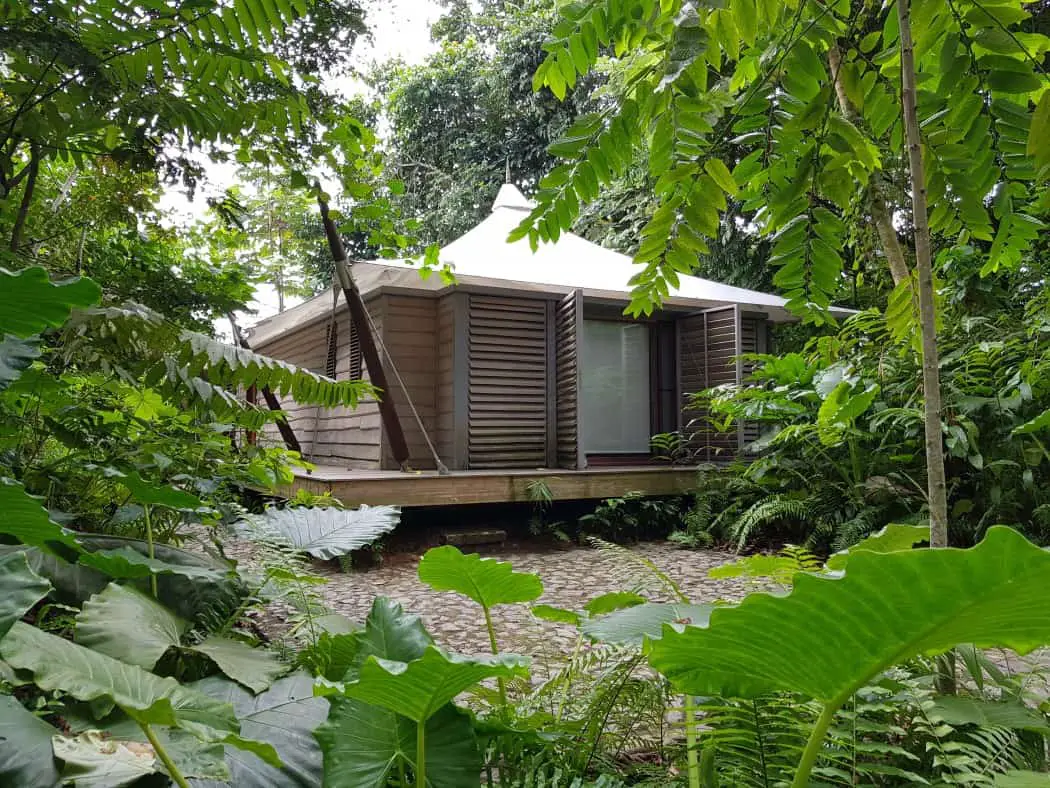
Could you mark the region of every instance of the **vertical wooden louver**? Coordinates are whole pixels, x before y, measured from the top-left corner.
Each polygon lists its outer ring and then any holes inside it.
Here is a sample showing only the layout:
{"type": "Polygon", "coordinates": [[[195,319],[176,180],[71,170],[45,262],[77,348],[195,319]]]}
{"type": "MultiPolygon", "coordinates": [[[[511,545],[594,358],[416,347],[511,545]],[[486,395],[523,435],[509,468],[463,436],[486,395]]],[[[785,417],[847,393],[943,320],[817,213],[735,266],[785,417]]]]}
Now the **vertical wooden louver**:
{"type": "Polygon", "coordinates": [[[468,409],[468,464],[471,469],[543,467],[546,461],[547,413],[547,301],[475,295],[471,294],[469,302],[468,335],[469,360],[468,409]]]}
{"type": "Polygon", "coordinates": [[[338,323],[333,319],[326,328],[326,350],[325,375],[333,380],[336,379],[337,373],[338,343],[338,323]]]}
{"type": "Polygon", "coordinates": [[[580,378],[580,340],[582,316],[582,296],[579,290],[574,290],[561,301],[557,308],[555,324],[556,382],[556,442],[558,467],[570,469],[582,468],[585,464],[584,456],[580,450],[579,382],[580,378]]]}

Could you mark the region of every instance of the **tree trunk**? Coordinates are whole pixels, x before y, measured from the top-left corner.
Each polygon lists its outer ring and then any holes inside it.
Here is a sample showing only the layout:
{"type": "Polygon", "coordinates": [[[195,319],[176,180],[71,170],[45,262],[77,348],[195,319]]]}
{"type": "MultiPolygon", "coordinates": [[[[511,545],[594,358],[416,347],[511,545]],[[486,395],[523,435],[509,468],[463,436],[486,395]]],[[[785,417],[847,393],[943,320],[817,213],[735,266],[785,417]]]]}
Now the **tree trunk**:
{"type": "Polygon", "coordinates": [[[30,148],[30,159],[26,166],[28,170],[28,175],[20,204],[12,230],[9,249],[13,252],[17,252],[21,245],[25,225],[34,194],[39,168],[39,150],[35,143],[30,148]]]}
{"type": "MultiPolygon", "coordinates": [[[[892,216],[878,182],[873,178],[868,190],[868,209],[874,223],[895,285],[908,280],[910,273],[897,233],[892,221],[892,216]]],[[[837,98],[842,114],[850,121],[856,123],[858,114],[847,96],[840,74],[841,64],[841,54],[837,45],[833,45],[828,52],[828,60],[837,98]]]]}
{"type": "Polygon", "coordinates": [[[896,0],[900,27],[903,120],[909,159],[919,306],[922,355],[922,373],[925,404],[924,411],[931,547],[947,547],[947,503],[941,413],[942,409],[937,344],[935,303],[924,169],[916,104],[916,79],[910,21],[909,0],[896,0]]]}

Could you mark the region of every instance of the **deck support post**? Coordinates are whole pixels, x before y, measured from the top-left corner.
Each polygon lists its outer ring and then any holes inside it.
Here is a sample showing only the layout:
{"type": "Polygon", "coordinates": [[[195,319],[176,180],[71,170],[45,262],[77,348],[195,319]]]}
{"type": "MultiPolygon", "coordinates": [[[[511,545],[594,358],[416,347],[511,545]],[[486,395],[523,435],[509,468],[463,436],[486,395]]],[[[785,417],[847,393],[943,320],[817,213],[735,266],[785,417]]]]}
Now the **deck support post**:
{"type": "Polygon", "coordinates": [[[342,289],[352,322],[357,331],[363,357],[371,383],[381,391],[378,404],[382,421],[395,460],[403,470],[410,456],[403,429],[398,417],[394,401],[369,323],[366,308],[347,265],[347,257],[342,240],[334,221],[330,217],[328,203],[318,194],[318,202],[326,236],[333,259],[336,282],[342,289]]]}
{"type": "MultiPolygon", "coordinates": [[[[261,391],[269,409],[279,414],[275,423],[287,448],[291,451],[302,454],[301,446],[277,398],[268,386],[262,386],[261,391]]],[[[251,350],[250,345],[240,331],[232,312],[226,314],[230,323],[234,341],[238,346],[246,350],[251,350]]]]}

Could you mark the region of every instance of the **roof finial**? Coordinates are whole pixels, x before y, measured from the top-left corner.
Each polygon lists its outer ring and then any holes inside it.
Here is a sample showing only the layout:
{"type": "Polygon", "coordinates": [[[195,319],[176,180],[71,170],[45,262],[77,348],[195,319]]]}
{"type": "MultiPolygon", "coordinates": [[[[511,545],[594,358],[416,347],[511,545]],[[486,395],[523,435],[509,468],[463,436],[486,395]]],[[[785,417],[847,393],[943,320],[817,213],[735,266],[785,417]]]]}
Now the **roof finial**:
{"type": "Polygon", "coordinates": [[[510,184],[511,182],[511,176],[510,159],[508,155],[505,162],[505,183],[510,184]]]}

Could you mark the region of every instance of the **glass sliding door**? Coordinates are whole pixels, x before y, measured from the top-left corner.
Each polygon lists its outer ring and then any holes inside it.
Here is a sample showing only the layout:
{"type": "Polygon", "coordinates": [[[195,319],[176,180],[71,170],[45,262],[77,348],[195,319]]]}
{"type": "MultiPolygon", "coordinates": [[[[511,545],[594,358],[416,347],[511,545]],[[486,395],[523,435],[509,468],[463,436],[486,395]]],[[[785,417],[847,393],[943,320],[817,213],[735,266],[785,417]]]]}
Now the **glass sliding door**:
{"type": "Polygon", "coordinates": [[[580,397],[583,452],[592,454],[649,453],[651,405],[649,328],[646,324],[615,321],[583,320],[581,341],[580,397]]]}

